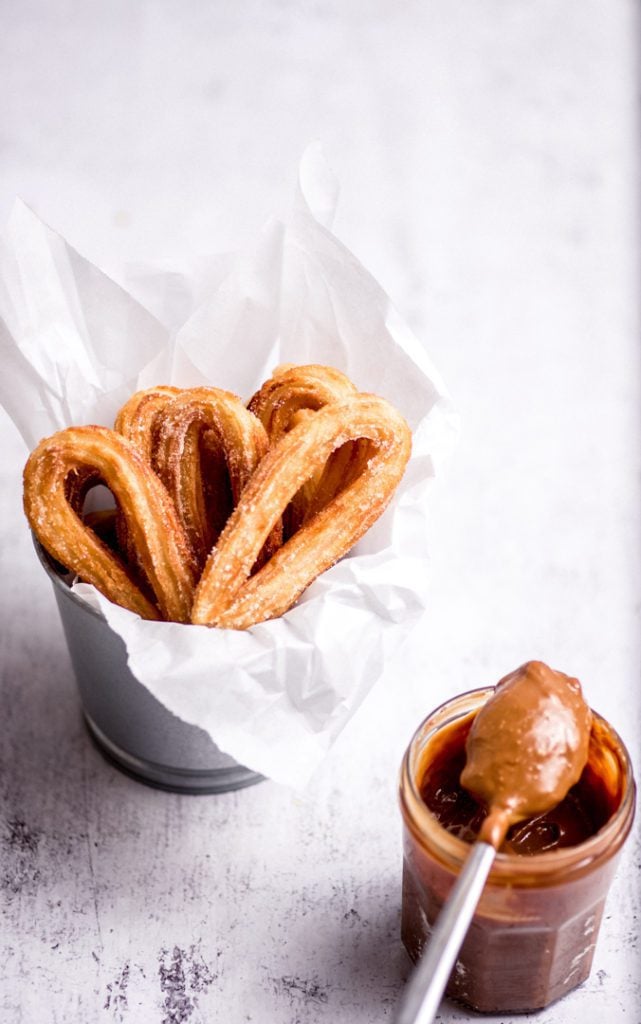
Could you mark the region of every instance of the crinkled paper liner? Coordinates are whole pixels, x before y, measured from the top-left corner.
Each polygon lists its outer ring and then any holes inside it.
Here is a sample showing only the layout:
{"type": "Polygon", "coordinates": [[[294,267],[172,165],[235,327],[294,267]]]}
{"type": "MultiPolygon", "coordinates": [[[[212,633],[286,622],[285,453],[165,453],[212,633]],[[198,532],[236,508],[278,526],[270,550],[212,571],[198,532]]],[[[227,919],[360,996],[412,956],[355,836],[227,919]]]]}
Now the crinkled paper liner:
{"type": "Polygon", "coordinates": [[[252,769],[295,788],[303,787],[335,738],[393,658],[424,613],[428,580],[427,495],[429,482],[456,435],[457,420],[440,377],[378,283],[329,230],[337,193],[336,184],[315,145],[303,155],[293,212],[286,221],[270,220],[251,249],[231,258],[214,259],[205,297],[176,331],[147,310],[163,311],[169,324],[191,295],[189,278],[148,270],[133,285],[145,294],[145,306],[82,257],[20,201],[15,204],[0,253],[0,350],[3,365],[0,398],[28,445],[70,424],[99,423],[111,426],[116,410],[137,389],[164,382],[187,387],[206,383],[231,390],[247,399],[278,363],[323,363],[343,370],[360,389],[385,396],[403,413],[413,430],[413,453],[406,474],[389,508],[350,555],[319,577],[287,614],[243,632],[144,620],[108,601],[89,584],[75,584],[73,589],[101,612],[126,645],[131,671],[171,713],[206,730],[219,748],[252,769]]]}

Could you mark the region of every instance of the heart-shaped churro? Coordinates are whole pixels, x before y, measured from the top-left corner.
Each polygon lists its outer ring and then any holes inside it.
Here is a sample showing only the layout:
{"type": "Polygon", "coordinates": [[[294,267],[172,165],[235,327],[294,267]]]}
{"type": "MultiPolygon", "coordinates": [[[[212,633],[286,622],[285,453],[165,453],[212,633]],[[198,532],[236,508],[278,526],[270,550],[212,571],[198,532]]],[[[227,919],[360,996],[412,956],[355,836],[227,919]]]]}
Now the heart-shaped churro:
{"type": "MultiPolygon", "coordinates": [[[[174,500],[178,513],[192,545],[198,564],[202,568],[232,508],[236,506],[244,488],[269,446],[268,437],[260,421],[248,411],[236,395],[216,388],[203,387],[184,390],[169,401],[160,416],[152,456],[152,467],[160,477],[174,500]],[[212,486],[212,465],[210,459],[215,461],[216,487],[212,486]],[[220,470],[228,475],[228,480],[221,479],[220,470]]],[[[280,544],[280,533],[276,524],[277,535],[272,538],[271,551],[280,544]]]]}
{"type": "MultiPolygon", "coordinates": [[[[245,406],[239,397],[230,392],[210,387],[184,389],[160,386],[136,393],[116,415],[115,428],[135,443],[167,488],[190,542],[199,571],[203,568],[206,560],[249,478],[268,448],[269,440],[261,423],[245,406]]],[[[120,518],[118,531],[119,541],[130,561],[135,560],[135,550],[120,518]]],[[[265,558],[281,543],[282,531],[277,525],[266,546],[265,558]]]]}
{"type": "MultiPolygon", "coordinates": [[[[271,444],[275,443],[295,426],[326,405],[344,401],[357,393],[356,387],[346,375],[336,369],[318,364],[300,365],[284,364],[274,370],[271,376],[254,395],[247,406],[260,419],[268,434],[271,444]]],[[[310,518],[332,499],[347,482],[358,474],[368,450],[367,442],[355,442],[344,445],[332,454],[325,465],[318,468],[293,497],[283,516],[285,538],[292,535],[310,518]]]]}
{"type": "Polygon", "coordinates": [[[34,534],[46,550],[62,564],[86,581],[92,583],[111,600],[148,619],[165,618],[180,622],[189,622],[196,573],[190,546],[171,499],[163,484],[134,446],[117,432],[98,426],[67,428],[42,441],[30,456],[24,469],[24,509],[34,534]],[[84,485],[88,475],[94,482],[100,480],[112,491],[158,606],[144,594],[131,569],[83,521],[68,499],[79,491],[71,482],[76,474],[84,485]]]}
{"type": "Polygon", "coordinates": [[[357,394],[344,402],[328,405],[284,434],[278,443],[270,449],[252,477],[208,561],[195,594],[192,622],[241,629],[284,613],[313,579],[347,553],[385,509],[404,471],[411,449],[411,433],[402,416],[386,401],[371,395],[357,394]],[[282,546],[262,569],[250,578],[251,569],[269,533],[291,499],[308,478],[325,465],[332,453],[348,442],[366,440],[372,449],[358,476],[282,546]]]}

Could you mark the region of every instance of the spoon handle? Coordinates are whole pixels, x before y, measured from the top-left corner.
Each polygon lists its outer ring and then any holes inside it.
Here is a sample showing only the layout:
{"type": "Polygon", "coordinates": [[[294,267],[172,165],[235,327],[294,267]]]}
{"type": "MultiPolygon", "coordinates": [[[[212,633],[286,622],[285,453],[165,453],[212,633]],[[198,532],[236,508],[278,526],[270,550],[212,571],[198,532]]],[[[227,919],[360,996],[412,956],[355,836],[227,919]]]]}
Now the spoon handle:
{"type": "Polygon", "coordinates": [[[484,842],[477,842],[473,847],[461,872],[439,916],[424,952],[406,986],[395,1024],[429,1024],[433,1021],[452,969],[479,900],[496,853],[494,847],[484,842]]]}

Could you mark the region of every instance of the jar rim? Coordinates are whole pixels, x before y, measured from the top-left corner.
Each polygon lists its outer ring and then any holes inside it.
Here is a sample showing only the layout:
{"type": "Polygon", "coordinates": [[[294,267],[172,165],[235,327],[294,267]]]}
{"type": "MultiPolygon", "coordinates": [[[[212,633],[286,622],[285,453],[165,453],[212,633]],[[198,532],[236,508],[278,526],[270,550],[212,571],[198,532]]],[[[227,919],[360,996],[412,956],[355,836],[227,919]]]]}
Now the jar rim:
{"type": "MultiPolygon", "coordinates": [[[[623,770],[621,802],[609,819],[596,833],[577,845],[525,856],[512,853],[496,853],[490,877],[494,881],[509,880],[512,885],[526,884],[535,877],[538,883],[561,873],[566,879],[568,870],[573,875],[587,869],[597,859],[605,854],[608,859],[621,845],[630,830],[634,814],[636,790],[630,755],[620,736],[608,721],[593,710],[593,717],[605,727],[608,736],[621,754],[620,761],[623,770]]],[[[438,820],[422,799],[411,763],[412,755],[416,753],[418,740],[426,740],[439,729],[471,713],[494,691],[495,687],[489,686],[465,691],[441,703],[426,716],[413,733],[402,761],[400,786],[401,806],[406,822],[408,817],[439,846],[439,852],[455,871],[460,869],[470,852],[472,845],[449,832],[438,820]],[[426,731],[433,720],[442,719],[436,722],[431,731],[426,731]],[[453,712],[450,717],[442,718],[449,711],[453,712]],[[407,799],[409,790],[411,808],[407,799]]]]}

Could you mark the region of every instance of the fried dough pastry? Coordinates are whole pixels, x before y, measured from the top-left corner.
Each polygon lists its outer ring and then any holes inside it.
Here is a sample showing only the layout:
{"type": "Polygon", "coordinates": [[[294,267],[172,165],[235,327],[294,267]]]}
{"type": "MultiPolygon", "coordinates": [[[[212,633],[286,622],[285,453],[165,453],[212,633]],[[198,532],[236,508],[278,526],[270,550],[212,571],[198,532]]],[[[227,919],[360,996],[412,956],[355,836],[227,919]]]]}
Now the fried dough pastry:
{"type": "Polygon", "coordinates": [[[276,441],[294,425],[300,410],[318,410],[328,404],[340,402],[356,393],[357,389],[345,374],[331,367],[314,364],[300,366],[285,364],[274,370],[272,375],[251,398],[248,404],[249,410],[260,419],[272,442],[276,441]]]}
{"type": "Polygon", "coordinates": [[[149,463],[151,463],[155,437],[155,430],[158,414],[162,412],[170,400],[180,394],[182,389],[172,386],[161,385],[136,392],[121,408],[115,418],[114,429],[125,436],[134,444],[149,463]]]}
{"type": "MultiPolygon", "coordinates": [[[[263,426],[235,394],[216,388],[201,387],[185,390],[168,400],[158,420],[152,454],[152,467],[164,483],[173,500],[194,552],[198,565],[202,568],[233,507],[237,505],[243,490],[256,467],[267,451],[269,441],[263,426]],[[221,479],[220,467],[228,479],[221,479]],[[224,492],[230,489],[230,500],[224,492]]],[[[272,532],[269,554],[281,542],[277,524],[276,533],[272,532]]]]}
{"type": "MultiPolygon", "coordinates": [[[[169,491],[190,542],[198,568],[202,568],[211,549],[232,511],[249,476],[268,447],[267,435],[259,420],[248,411],[239,397],[227,391],[210,387],[182,388],[159,386],[138,392],[124,405],[116,416],[115,427],[136,445],[169,491]]],[[[119,543],[131,563],[136,561],[135,548],[120,516],[118,526],[119,543]]],[[[282,531],[276,529],[266,549],[268,555],[282,540],[282,531]]]]}
{"type": "Polygon", "coordinates": [[[321,573],[348,552],[384,510],[403,474],[411,449],[411,433],[403,417],[386,401],[371,395],[355,394],[346,401],[329,404],[291,429],[267,453],[250,480],[207,563],[195,593],[192,615],[193,623],[242,629],[282,614],[295,602],[305,588],[321,573]],[[250,572],[267,536],[291,499],[309,477],[323,468],[334,451],[346,443],[367,440],[371,450],[358,475],[276,552],[267,564],[250,578],[250,572]]]}
{"type": "Polygon", "coordinates": [[[24,508],[36,538],[57,561],[96,587],[111,600],[147,618],[241,629],[285,613],[309,583],[346,553],[383,511],[402,475],[410,453],[411,435],[403,418],[385,400],[359,392],[343,373],[326,366],[280,366],[245,407],[239,397],[221,389],[160,386],[137,392],[118,412],[114,431],[98,426],[68,428],[41,442],[27,462],[24,475],[24,508]],[[98,483],[110,488],[117,508],[84,514],[86,493],[98,483]],[[283,546],[282,516],[289,515],[289,535],[283,546]]]}
{"type": "MultiPolygon", "coordinates": [[[[114,429],[125,436],[138,450],[150,465],[156,437],[156,422],[169,401],[180,393],[182,389],[167,385],[159,385],[135,392],[118,412],[114,424],[114,429]]],[[[127,529],[127,525],[123,516],[119,514],[116,517],[116,534],[117,542],[128,564],[134,567],[142,580],[146,582],[144,568],[138,556],[136,547],[127,529]]]]}
{"type": "Polygon", "coordinates": [[[40,442],[27,461],[24,472],[24,509],[34,534],[46,550],[63,565],[86,581],[93,584],[109,599],[147,619],[164,618],[179,622],[189,622],[196,574],[189,544],[170,497],[162,483],[134,446],[117,432],[98,426],[69,427],[40,442]],[[132,572],[83,521],[68,499],[81,492],[88,477],[101,480],[113,493],[154,595],[156,604],[147,597],[136,581],[132,572]],[[79,488],[73,481],[76,475],[81,483],[79,488]]]}
{"type": "MultiPolygon", "coordinates": [[[[260,419],[268,433],[271,444],[275,443],[295,426],[326,405],[343,401],[357,393],[357,389],[345,374],[331,367],[315,364],[298,366],[285,364],[273,370],[272,377],[254,394],[247,407],[260,419]]],[[[284,515],[285,535],[289,537],[331,500],[339,491],[358,475],[369,450],[367,442],[347,443],[332,453],[325,466],[321,465],[294,496],[284,515]]]]}

